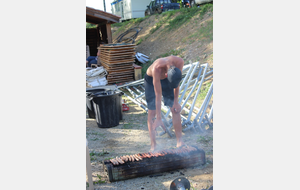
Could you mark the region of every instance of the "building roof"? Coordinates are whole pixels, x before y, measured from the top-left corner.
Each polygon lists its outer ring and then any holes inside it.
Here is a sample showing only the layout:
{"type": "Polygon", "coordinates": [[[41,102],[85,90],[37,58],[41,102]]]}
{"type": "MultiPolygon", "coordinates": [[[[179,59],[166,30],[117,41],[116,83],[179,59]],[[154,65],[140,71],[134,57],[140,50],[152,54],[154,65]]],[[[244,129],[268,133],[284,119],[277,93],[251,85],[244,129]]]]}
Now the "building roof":
{"type": "Polygon", "coordinates": [[[89,7],[86,6],[86,22],[88,22],[94,24],[105,23],[109,23],[113,24],[114,23],[118,23],[121,18],[122,17],[120,17],[116,15],[99,10],[89,7]]]}

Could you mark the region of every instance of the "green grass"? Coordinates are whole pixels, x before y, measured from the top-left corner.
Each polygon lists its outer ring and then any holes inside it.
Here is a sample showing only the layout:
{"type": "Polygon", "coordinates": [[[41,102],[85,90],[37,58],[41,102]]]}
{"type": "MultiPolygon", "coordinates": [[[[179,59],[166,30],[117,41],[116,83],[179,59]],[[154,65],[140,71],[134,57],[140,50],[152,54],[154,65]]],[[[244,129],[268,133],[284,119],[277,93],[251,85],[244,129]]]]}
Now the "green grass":
{"type": "Polygon", "coordinates": [[[96,135],[102,137],[104,137],[106,135],[101,133],[95,132],[90,132],[92,133],[88,133],[86,134],[92,135],[96,135]]]}
{"type": "Polygon", "coordinates": [[[202,143],[208,145],[208,143],[212,140],[214,139],[211,137],[207,137],[199,135],[197,139],[198,144],[199,143],[202,143]]]}
{"type": "Polygon", "coordinates": [[[97,25],[89,23],[86,22],[86,28],[97,28],[97,25]]]}
{"type": "Polygon", "coordinates": [[[168,22],[168,30],[172,30],[173,29],[178,28],[182,25],[189,22],[191,18],[199,14],[200,14],[200,19],[202,19],[204,14],[207,12],[212,12],[213,10],[213,5],[211,4],[208,4],[204,5],[200,8],[195,7],[191,8],[183,8],[178,10],[172,11],[167,12],[167,14],[173,15],[177,12],[178,12],[182,13],[180,14],[173,19],[168,22]]]}
{"type": "Polygon", "coordinates": [[[143,38],[139,39],[136,43],[136,45],[138,45],[142,43],[144,39],[145,38],[143,38]]]}
{"type": "Polygon", "coordinates": [[[99,184],[104,183],[106,182],[101,179],[102,178],[98,173],[97,176],[99,179],[98,181],[94,182],[94,184],[99,184]]]}
{"type": "Polygon", "coordinates": [[[208,83],[204,85],[203,84],[200,90],[199,97],[201,100],[205,100],[204,99],[206,96],[208,92],[211,85],[211,83],[208,83]]]}
{"type": "Polygon", "coordinates": [[[123,129],[132,129],[133,125],[132,127],[131,123],[127,123],[129,124],[124,124],[123,127],[123,129]]]}
{"type": "Polygon", "coordinates": [[[112,24],[112,28],[113,26],[118,27],[119,27],[117,31],[115,32],[117,33],[121,31],[124,31],[125,33],[125,28],[129,29],[130,28],[135,25],[136,26],[137,26],[142,22],[148,18],[149,17],[142,17],[140,18],[132,19],[130,20],[118,23],[116,23],[112,24]]]}
{"type": "Polygon", "coordinates": [[[106,157],[108,158],[104,158],[104,160],[109,160],[114,158],[112,157],[106,157]]]}
{"type": "MultiPolygon", "coordinates": [[[[208,92],[211,85],[211,81],[210,83],[207,83],[202,85],[199,93],[196,99],[196,101],[195,106],[199,108],[202,104],[208,92]]],[[[192,103],[192,99],[193,100],[197,90],[197,85],[194,91],[190,97],[188,102],[191,103],[192,103]]],[[[185,94],[184,98],[185,100],[188,94],[185,94]]]]}
{"type": "Polygon", "coordinates": [[[208,42],[213,40],[213,18],[212,20],[205,22],[204,26],[203,24],[202,24],[199,30],[192,34],[182,39],[185,43],[189,38],[191,43],[194,39],[199,39],[205,42],[208,42]]]}
{"type": "Polygon", "coordinates": [[[180,54],[186,49],[177,49],[179,50],[172,49],[174,50],[170,50],[169,52],[159,55],[156,59],[163,57],[166,57],[172,55],[176,56],[180,56],[180,54]]]}
{"type": "MultiPolygon", "coordinates": [[[[178,28],[184,24],[189,22],[191,18],[200,14],[200,18],[196,19],[194,24],[198,24],[199,22],[198,20],[203,18],[203,15],[208,12],[213,12],[213,4],[205,4],[199,8],[195,7],[191,8],[184,8],[172,11],[168,11],[161,14],[156,14],[155,16],[158,20],[154,27],[150,30],[149,34],[142,38],[135,43],[138,45],[145,41],[159,29],[164,25],[166,25],[163,31],[167,31],[178,28]]],[[[191,39],[192,40],[196,38],[199,39],[208,41],[213,39],[213,35],[212,31],[213,27],[213,20],[206,22],[196,33],[191,34],[187,37],[183,38],[183,42],[189,40],[188,43],[192,43],[191,39]]],[[[146,17],[134,19],[125,22],[112,24],[112,26],[116,26],[120,28],[114,33],[117,33],[123,30],[125,31],[125,28],[131,28],[134,24],[135,26],[144,21],[148,21],[149,16],[146,17]]],[[[171,55],[179,56],[185,49],[180,49],[176,50],[171,50],[158,56],[157,56],[155,60],[159,58],[164,57],[171,55]]],[[[154,61],[150,61],[147,63],[142,65],[142,76],[143,78],[146,72],[149,67],[154,61]]]]}
{"type": "Polygon", "coordinates": [[[92,138],[89,140],[94,141],[96,141],[100,139],[98,138],[92,138]]]}
{"type": "MultiPolygon", "coordinates": [[[[171,30],[179,27],[184,24],[189,22],[191,18],[199,14],[200,14],[200,19],[202,19],[204,14],[208,12],[213,12],[213,5],[211,4],[206,4],[202,6],[199,8],[195,7],[191,8],[182,8],[177,10],[164,12],[161,14],[156,14],[155,16],[158,21],[155,25],[155,27],[150,30],[150,34],[152,34],[158,30],[163,24],[165,24],[167,30],[171,30]],[[176,16],[174,16],[178,13],[181,13],[176,16]]],[[[128,29],[134,26],[138,26],[141,22],[146,21],[149,17],[150,16],[145,16],[147,17],[138,18],[127,21],[112,24],[112,26],[119,27],[117,31],[114,33],[117,33],[121,31],[125,31],[126,27],[128,29]]],[[[139,44],[143,41],[139,41],[138,44],[139,44]]]]}
{"type": "Polygon", "coordinates": [[[104,156],[105,154],[109,154],[106,150],[105,152],[103,148],[102,152],[96,153],[95,151],[91,151],[90,153],[90,157],[99,156],[104,156]]]}

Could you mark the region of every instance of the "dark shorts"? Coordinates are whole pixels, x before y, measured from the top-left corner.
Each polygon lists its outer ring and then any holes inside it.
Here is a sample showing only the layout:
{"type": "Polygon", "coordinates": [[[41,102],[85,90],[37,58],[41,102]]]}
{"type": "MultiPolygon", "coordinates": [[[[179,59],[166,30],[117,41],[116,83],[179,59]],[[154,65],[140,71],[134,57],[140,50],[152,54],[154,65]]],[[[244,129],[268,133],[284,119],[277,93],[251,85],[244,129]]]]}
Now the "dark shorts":
{"type": "MultiPolygon", "coordinates": [[[[153,83],[153,78],[145,74],[144,78],[145,94],[146,99],[148,108],[150,110],[155,110],[156,108],[156,103],[155,105],[156,98],[153,83]]],[[[167,78],[162,80],[161,79],[162,93],[164,104],[166,106],[172,107],[174,102],[174,89],[171,87],[170,86],[168,81],[167,78]]]]}

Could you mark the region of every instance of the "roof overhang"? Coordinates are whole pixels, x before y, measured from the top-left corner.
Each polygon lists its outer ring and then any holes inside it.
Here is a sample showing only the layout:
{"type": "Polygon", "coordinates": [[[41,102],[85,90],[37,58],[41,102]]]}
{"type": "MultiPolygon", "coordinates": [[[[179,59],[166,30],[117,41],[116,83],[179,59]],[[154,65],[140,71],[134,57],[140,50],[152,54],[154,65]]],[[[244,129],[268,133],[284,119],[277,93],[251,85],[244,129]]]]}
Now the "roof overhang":
{"type": "Polygon", "coordinates": [[[111,23],[109,24],[118,23],[121,18],[122,17],[117,16],[113,14],[109,13],[99,10],[88,7],[86,7],[86,22],[88,22],[94,24],[99,24],[101,23],[106,24],[111,23]]]}

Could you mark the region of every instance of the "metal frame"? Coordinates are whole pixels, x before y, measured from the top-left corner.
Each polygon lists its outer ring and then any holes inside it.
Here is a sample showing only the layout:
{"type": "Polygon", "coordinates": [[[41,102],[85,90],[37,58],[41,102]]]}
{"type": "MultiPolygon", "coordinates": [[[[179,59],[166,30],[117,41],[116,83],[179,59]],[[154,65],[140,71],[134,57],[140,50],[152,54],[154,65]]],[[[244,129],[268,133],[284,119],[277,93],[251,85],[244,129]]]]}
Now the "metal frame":
{"type": "MultiPolygon", "coordinates": [[[[181,105],[181,109],[189,112],[188,116],[186,117],[181,114],[182,126],[187,126],[183,130],[184,132],[191,129],[197,131],[204,132],[203,127],[207,124],[211,125],[210,121],[213,119],[213,109],[212,105],[209,113],[206,113],[209,103],[213,94],[213,83],[212,83],[206,96],[200,108],[195,107],[196,102],[202,86],[204,82],[213,78],[213,70],[209,70],[208,63],[202,64],[195,62],[187,65],[184,65],[182,73],[184,77],[182,81],[180,86],[179,97],[179,104],[181,105]],[[195,92],[196,92],[192,101],[192,104],[188,102],[191,96],[195,92]],[[192,121],[191,119],[193,115],[194,119],[192,121]],[[194,78],[195,74],[198,77],[194,78]]],[[[148,112],[147,104],[145,98],[144,78],[136,81],[131,82],[118,86],[115,85],[99,87],[96,89],[110,89],[116,91],[122,91],[127,98],[136,104],[147,112],[148,112]]],[[[167,132],[170,137],[174,136],[169,132],[172,127],[172,114],[169,107],[165,107],[162,100],[162,119],[167,129],[167,132]],[[163,113],[164,110],[167,113],[163,113]]],[[[166,133],[165,130],[158,135],[162,135],[166,133]]]]}

